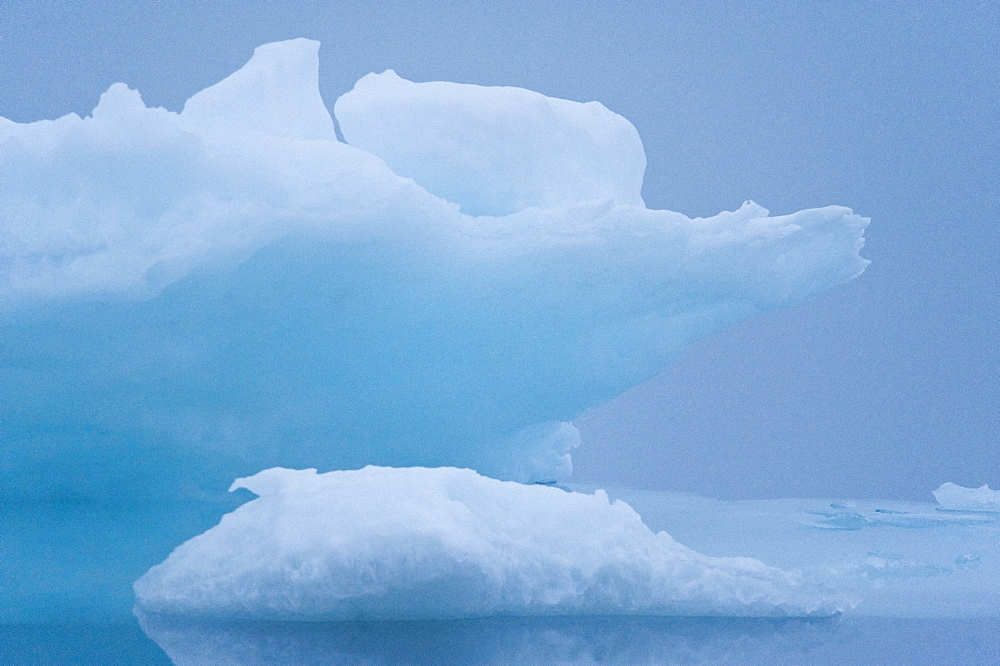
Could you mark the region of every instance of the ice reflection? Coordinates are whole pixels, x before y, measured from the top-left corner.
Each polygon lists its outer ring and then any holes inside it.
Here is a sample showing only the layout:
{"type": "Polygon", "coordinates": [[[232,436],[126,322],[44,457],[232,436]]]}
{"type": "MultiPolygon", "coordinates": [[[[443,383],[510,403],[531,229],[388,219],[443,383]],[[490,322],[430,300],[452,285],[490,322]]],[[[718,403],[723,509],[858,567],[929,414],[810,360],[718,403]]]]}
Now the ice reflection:
{"type": "Polygon", "coordinates": [[[142,626],[178,666],[233,664],[249,665],[374,664],[656,664],[768,662],[768,656],[806,655],[811,648],[836,639],[841,632],[839,620],[784,620],[712,618],[593,617],[503,618],[455,621],[306,623],[300,622],[218,622],[185,620],[144,614],[139,618],[142,626]]]}

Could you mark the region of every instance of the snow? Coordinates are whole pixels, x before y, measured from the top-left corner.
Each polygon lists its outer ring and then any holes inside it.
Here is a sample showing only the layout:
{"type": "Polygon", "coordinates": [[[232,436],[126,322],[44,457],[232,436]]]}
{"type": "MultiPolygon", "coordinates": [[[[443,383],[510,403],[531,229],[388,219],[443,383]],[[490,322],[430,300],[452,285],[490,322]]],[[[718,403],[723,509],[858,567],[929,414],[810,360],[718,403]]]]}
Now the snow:
{"type": "Polygon", "coordinates": [[[754,203],[705,219],[645,208],[639,195],[645,156],[633,125],[599,104],[552,99],[527,90],[441,83],[410,83],[390,73],[365,77],[335,104],[349,145],[338,141],[318,87],[317,42],[301,39],[261,46],[242,70],[190,98],[181,113],[145,106],[139,93],[120,83],[111,86],[89,116],[0,126],[0,357],[11,360],[0,371],[0,418],[8,445],[0,471],[1,496],[15,499],[183,497],[222,491],[231,479],[274,466],[349,469],[371,464],[467,467],[503,480],[552,481],[568,478],[579,435],[568,421],[658,373],[689,344],[744,318],[790,304],[861,274],[867,262],[858,255],[867,220],[837,205],[775,216],[754,203]]]}
{"type": "Polygon", "coordinates": [[[932,493],[942,509],[953,511],[1000,512],[1000,491],[990,489],[988,485],[984,485],[978,488],[966,488],[950,482],[946,482],[932,493]]]}
{"type": "Polygon", "coordinates": [[[849,599],[750,558],[709,558],[677,543],[665,532],[653,533],[627,503],[610,501],[603,491],[587,494],[552,487],[494,480],[461,468],[368,468],[319,474],[314,470],[269,469],[233,483],[260,496],[224,517],[219,525],[178,547],[164,562],[154,567],[134,584],[138,606],[145,613],[265,620],[358,620],[441,619],[537,615],[828,616],[849,607],[849,599]]]}

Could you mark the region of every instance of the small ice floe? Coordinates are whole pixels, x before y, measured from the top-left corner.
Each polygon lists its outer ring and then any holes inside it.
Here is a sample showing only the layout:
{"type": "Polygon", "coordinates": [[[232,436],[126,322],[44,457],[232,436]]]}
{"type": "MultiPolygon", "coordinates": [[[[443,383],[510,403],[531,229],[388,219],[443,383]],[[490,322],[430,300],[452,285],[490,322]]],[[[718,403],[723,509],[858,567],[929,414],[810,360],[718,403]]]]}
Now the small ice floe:
{"type": "Polygon", "coordinates": [[[992,490],[985,484],[977,488],[967,488],[948,481],[932,492],[941,509],[949,511],[976,512],[989,512],[996,513],[1000,512],[1000,490],[992,490]]]}

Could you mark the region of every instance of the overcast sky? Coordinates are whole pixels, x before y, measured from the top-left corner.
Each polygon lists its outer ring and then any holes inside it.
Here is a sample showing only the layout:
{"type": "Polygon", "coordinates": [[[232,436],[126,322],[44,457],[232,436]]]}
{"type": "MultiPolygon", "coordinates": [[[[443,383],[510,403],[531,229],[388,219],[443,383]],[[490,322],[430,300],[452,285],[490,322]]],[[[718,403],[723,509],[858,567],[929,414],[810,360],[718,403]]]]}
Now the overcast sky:
{"type": "Polygon", "coordinates": [[[87,115],[110,84],[121,80],[141,92],[147,104],[179,110],[187,97],[238,69],[260,43],[303,36],[321,40],[321,88],[329,106],[364,73],[392,68],[405,78],[519,86],[578,101],[597,100],[634,122],[643,139],[649,163],[643,193],[648,206],[707,216],[752,199],[778,214],[835,203],[872,218],[865,254],[873,263],[861,278],[794,308],[759,317],[695,345],[664,374],[578,420],[585,442],[575,456],[579,480],[693,491],[721,497],[831,496],[924,499],[943,481],[1000,487],[1000,72],[1000,4],[989,2],[810,3],[528,2],[47,2],[4,0],[0,4],[0,115],[22,122],[74,112],[87,115]]]}

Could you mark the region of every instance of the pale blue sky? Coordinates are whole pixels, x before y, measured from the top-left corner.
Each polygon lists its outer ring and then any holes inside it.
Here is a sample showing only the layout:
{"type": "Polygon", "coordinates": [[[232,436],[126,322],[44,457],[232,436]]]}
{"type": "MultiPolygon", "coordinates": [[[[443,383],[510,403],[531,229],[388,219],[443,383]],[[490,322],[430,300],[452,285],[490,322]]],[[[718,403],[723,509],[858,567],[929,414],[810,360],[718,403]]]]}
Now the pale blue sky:
{"type": "Polygon", "coordinates": [[[576,454],[578,478],[733,497],[816,496],[924,498],[943,481],[1000,487],[1000,229],[997,222],[1000,200],[1000,7],[990,2],[807,3],[513,2],[297,2],[36,2],[7,0],[0,5],[0,114],[20,122],[91,110],[108,85],[120,80],[141,91],[147,103],[178,110],[188,96],[239,68],[260,43],[301,36],[321,39],[321,86],[329,106],[363,74],[392,67],[405,78],[520,86],[579,101],[599,100],[637,125],[649,160],[644,195],[648,206],[707,216],[751,198],[776,213],[839,203],[873,219],[864,255],[874,261],[863,277],[792,309],[768,314],[696,345],[663,375],[580,420],[585,446],[576,454]]]}

